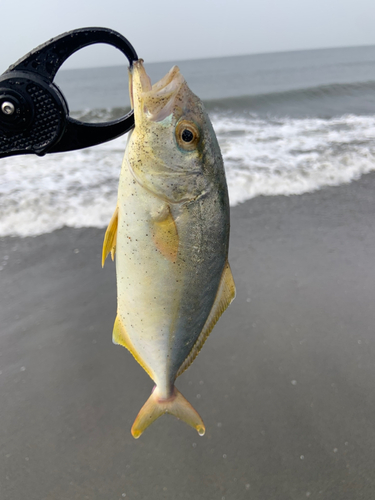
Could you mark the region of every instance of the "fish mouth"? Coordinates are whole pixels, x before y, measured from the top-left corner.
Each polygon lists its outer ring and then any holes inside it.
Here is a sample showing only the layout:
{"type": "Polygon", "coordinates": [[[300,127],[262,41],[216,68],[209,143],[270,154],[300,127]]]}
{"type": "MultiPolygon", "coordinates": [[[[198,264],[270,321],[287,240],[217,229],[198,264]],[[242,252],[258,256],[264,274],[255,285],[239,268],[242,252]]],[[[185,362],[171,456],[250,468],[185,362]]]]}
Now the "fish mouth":
{"type": "Polygon", "coordinates": [[[173,66],[169,72],[160,80],[153,85],[143,66],[143,60],[139,60],[134,62],[130,72],[130,98],[134,113],[135,121],[136,125],[145,119],[157,122],[161,121],[173,113],[174,108],[176,104],[176,99],[181,88],[185,81],[177,66],[173,66]]]}

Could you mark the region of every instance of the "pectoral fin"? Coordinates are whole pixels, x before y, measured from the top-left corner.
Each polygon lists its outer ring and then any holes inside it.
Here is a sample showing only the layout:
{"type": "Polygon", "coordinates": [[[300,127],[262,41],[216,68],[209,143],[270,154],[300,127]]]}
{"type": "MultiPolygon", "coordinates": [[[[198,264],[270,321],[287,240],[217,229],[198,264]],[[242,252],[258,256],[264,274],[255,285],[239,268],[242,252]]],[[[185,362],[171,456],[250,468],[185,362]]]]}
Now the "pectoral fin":
{"type": "Polygon", "coordinates": [[[177,374],[177,376],[181,375],[192,363],[200,351],[215,325],[222,314],[234,299],[236,294],[235,284],[233,278],[230,268],[229,263],[227,262],[222,275],[215,301],[201,333],[200,334],[192,349],[181,366],[177,374]]]}
{"type": "Polygon", "coordinates": [[[176,224],[169,208],[167,205],[164,218],[160,220],[156,219],[153,223],[152,230],[153,241],[157,249],[164,257],[172,262],[176,262],[177,255],[179,244],[179,238],[176,224]]]}
{"type": "Polygon", "coordinates": [[[102,257],[102,268],[104,265],[105,260],[109,253],[111,253],[112,260],[114,260],[114,256],[115,254],[117,237],[118,219],[118,207],[116,207],[115,211],[110,221],[106,231],[103,244],[102,257]]]}

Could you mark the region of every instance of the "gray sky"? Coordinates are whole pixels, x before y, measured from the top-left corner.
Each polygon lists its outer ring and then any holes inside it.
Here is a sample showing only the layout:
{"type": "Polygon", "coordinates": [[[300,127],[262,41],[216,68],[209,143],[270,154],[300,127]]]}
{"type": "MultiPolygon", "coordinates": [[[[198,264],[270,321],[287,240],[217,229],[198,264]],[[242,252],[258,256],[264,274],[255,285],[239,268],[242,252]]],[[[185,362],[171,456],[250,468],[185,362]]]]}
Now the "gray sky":
{"type": "MultiPolygon", "coordinates": [[[[279,51],[375,44],[375,0],[151,0],[2,0],[1,4],[0,57],[0,74],[19,58],[38,45],[63,32],[76,28],[88,26],[102,26],[117,30],[130,40],[140,56],[148,62],[279,51]]],[[[96,46],[84,50],[72,57],[64,67],[96,66],[122,64],[124,60],[120,52],[107,46],[96,46]]]]}

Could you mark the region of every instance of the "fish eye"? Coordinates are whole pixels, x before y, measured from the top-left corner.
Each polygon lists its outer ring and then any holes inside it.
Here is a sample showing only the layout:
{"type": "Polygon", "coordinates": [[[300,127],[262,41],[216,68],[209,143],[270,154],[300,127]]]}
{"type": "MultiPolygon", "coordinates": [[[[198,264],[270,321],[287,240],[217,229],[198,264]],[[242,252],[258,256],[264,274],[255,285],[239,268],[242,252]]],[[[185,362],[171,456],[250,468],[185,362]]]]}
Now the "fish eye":
{"type": "Polygon", "coordinates": [[[181,137],[183,141],[188,143],[192,141],[194,138],[194,136],[192,132],[188,129],[184,129],[181,135],[181,137]]]}
{"type": "Polygon", "coordinates": [[[177,123],[175,133],[177,142],[180,147],[185,150],[190,151],[195,150],[200,138],[199,130],[195,123],[187,120],[182,120],[177,123]]]}

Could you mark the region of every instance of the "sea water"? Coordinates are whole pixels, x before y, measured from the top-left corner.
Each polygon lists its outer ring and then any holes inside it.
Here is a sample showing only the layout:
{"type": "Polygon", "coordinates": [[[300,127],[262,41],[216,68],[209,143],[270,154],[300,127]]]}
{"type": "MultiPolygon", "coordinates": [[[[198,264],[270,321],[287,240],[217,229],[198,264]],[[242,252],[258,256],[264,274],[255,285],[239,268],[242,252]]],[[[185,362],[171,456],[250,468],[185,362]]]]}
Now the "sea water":
{"type": "MultiPolygon", "coordinates": [[[[144,63],[153,83],[163,76],[173,64],[178,64],[190,87],[204,102],[212,120],[221,147],[226,170],[231,206],[256,196],[295,195],[349,182],[375,169],[375,46],[351,48],[317,50],[162,63],[144,63]]],[[[42,158],[30,155],[0,159],[0,235],[38,235],[64,226],[79,227],[106,227],[116,205],[118,181],[127,136],[123,136],[110,142],[80,151],[47,155],[42,158]]],[[[129,109],[127,68],[125,60],[123,66],[59,71],[56,81],[67,99],[71,116],[84,121],[108,121],[122,116],[129,109]]]]}

